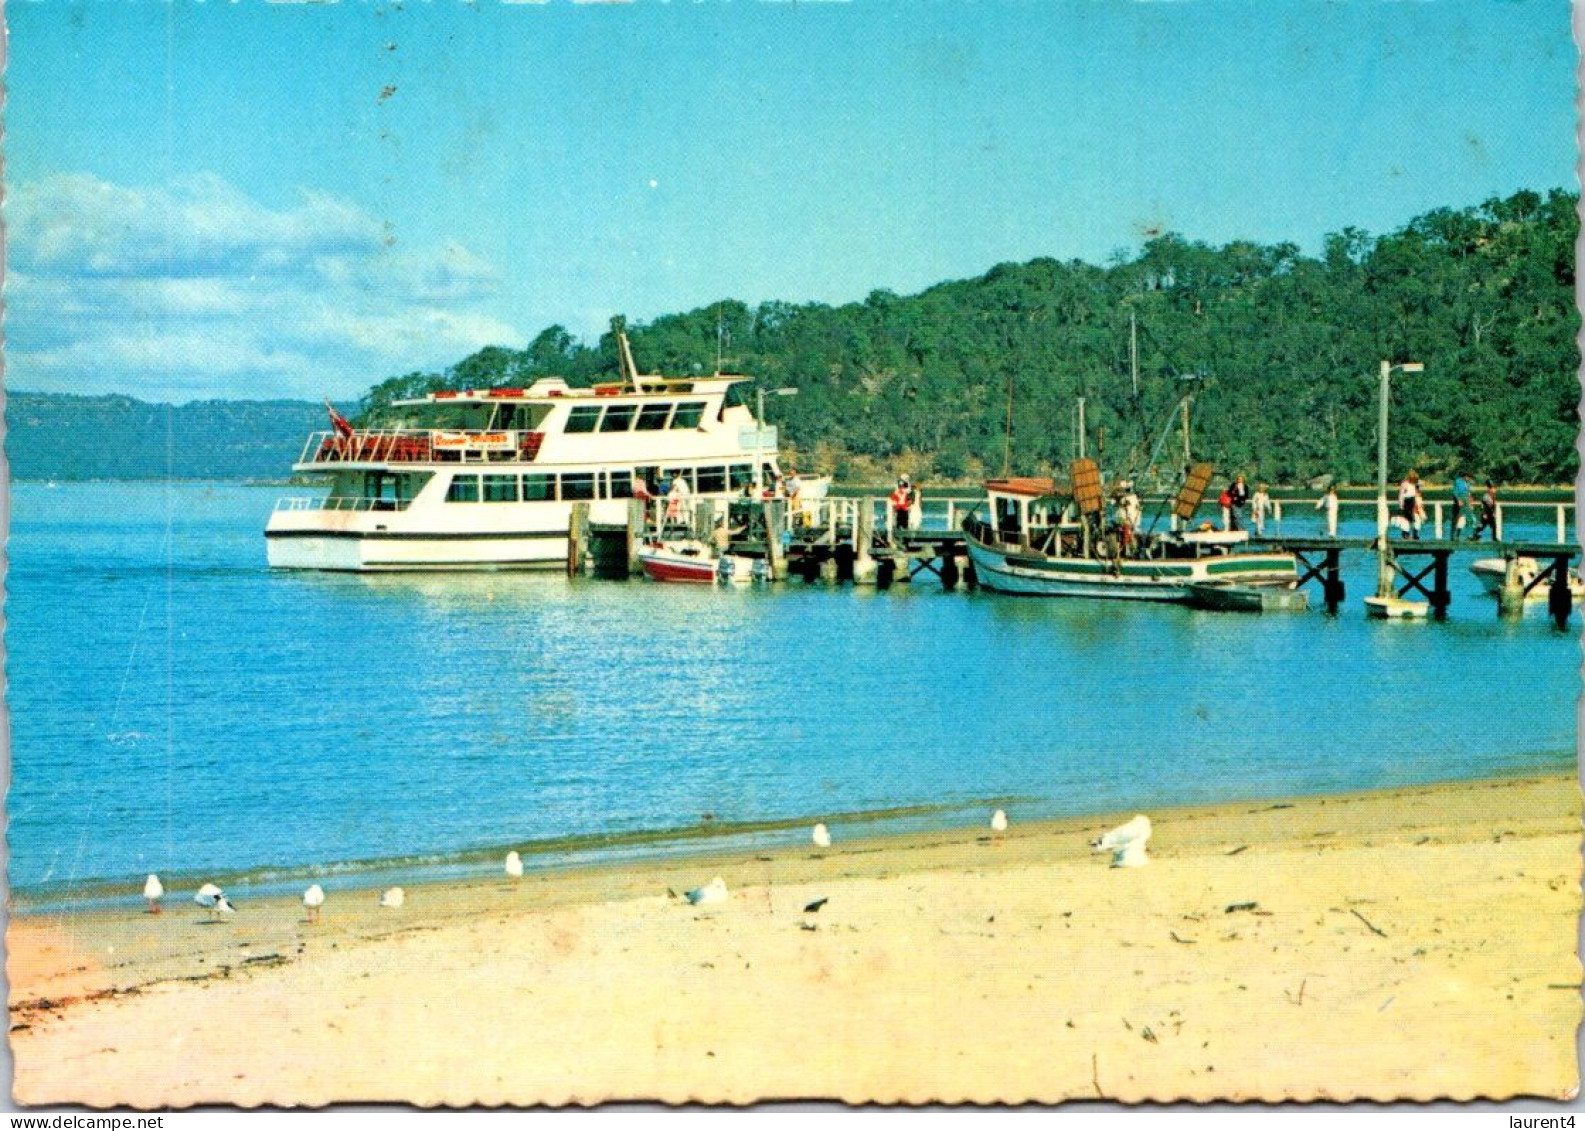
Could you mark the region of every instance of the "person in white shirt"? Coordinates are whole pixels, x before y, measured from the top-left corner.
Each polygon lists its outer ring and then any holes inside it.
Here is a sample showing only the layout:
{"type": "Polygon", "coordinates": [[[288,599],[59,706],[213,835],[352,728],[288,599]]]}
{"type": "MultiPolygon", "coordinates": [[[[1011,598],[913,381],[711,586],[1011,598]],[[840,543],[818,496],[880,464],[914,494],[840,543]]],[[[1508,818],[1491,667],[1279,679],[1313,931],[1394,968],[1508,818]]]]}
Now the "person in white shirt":
{"type": "Polygon", "coordinates": [[[1338,510],[1339,502],[1335,486],[1329,486],[1324,494],[1317,502],[1315,509],[1324,511],[1326,534],[1330,537],[1335,537],[1337,533],[1338,510]]]}
{"type": "Polygon", "coordinates": [[[1258,536],[1263,536],[1265,519],[1267,514],[1272,508],[1272,503],[1266,484],[1260,482],[1251,500],[1252,513],[1255,530],[1258,536]]]}

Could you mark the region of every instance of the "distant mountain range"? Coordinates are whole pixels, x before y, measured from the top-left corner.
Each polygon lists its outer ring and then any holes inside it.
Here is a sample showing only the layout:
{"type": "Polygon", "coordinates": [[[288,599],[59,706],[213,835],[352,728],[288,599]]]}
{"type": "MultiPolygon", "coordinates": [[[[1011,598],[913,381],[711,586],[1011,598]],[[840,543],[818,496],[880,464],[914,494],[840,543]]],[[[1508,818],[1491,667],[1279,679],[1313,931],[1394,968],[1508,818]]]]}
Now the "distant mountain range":
{"type": "Polygon", "coordinates": [[[309,432],[329,427],[324,403],[292,400],[252,401],[209,400],[177,405],[149,403],[124,395],[83,396],[66,394],[7,391],[5,450],[13,480],[170,479],[278,479],[287,476],[309,432]]]}

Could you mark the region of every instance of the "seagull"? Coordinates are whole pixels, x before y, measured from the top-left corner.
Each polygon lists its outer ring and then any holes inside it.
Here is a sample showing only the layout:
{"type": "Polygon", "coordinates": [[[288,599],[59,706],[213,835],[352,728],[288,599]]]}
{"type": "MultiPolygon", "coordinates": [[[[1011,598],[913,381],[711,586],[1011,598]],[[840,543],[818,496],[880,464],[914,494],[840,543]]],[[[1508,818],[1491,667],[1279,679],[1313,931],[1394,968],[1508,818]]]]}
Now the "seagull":
{"type": "Polygon", "coordinates": [[[318,922],[320,909],[325,901],[325,894],[321,886],[313,883],[305,892],[302,899],[304,905],[307,909],[308,922],[318,922]]]}
{"type": "Polygon", "coordinates": [[[385,908],[401,908],[405,902],[405,891],[400,887],[392,887],[385,891],[379,899],[379,906],[385,908]]]}
{"type": "Polygon", "coordinates": [[[832,841],[829,831],[824,823],[817,823],[812,829],[812,839],[815,846],[822,849],[827,849],[831,847],[832,841]]]}
{"type": "Polygon", "coordinates": [[[1141,867],[1148,863],[1146,852],[1146,843],[1151,836],[1152,828],[1149,818],[1143,815],[1136,815],[1132,820],[1091,841],[1092,852],[1112,852],[1111,867],[1141,867]]]}
{"type": "Polygon", "coordinates": [[[993,831],[999,833],[1005,833],[1008,828],[1008,820],[1005,811],[1001,809],[996,809],[991,817],[990,826],[993,831]]]}
{"type": "Polygon", "coordinates": [[[143,896],[148,904],[148,914],[160,914],[159,900],[164,896],[164,887],[156,874],[149,874],[143,889],[143,896]]]}
{"type": "Polygon", "coordinates": [[[506,875],[517,880],[523,876],[524,868],[519,854],[516,850],[507,852],[504,865],[506,875]]]}
{"type": "Polygon", "coordinates": [[[685,892],[685,897],[690,905],[707,905],[725,902],[727,898],[727,887],[725,881],[720,877],[716,877],[708,885],[685,892]]]}
{"type": "Polygon", "coordinates": [[[220,915],[234,913],[234,909],[226,898],[222,890],[216,885],[210,882],[206,882],[193,897],[195,903],[211,912],[211,918],[218,918],[220,915]]]}

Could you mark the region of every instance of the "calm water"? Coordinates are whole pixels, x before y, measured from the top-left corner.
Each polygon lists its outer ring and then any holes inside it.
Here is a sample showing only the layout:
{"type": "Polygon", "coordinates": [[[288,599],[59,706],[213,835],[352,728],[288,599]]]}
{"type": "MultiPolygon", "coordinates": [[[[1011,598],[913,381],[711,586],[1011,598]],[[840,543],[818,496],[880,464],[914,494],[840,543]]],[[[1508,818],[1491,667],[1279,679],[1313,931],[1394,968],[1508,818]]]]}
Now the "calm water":
{"type": "MultiPolygon", "coordinates": [[[[1358,599],[1372,588],[1371,561],[1355,555],[1344,614],[1249,617],[1143,605],[1014,599],[920,584],[884,592],[803,585],[731,590],[508,575],[373,577],[269,573],[261,528],[280,489],[214,485],[22,485],[13,488],[6,636],[13,752],[9,834],[13,891],[59,900],[143,874],[253,876],[389,858],[489,856],[507,846],[692,826],[765,822],[913,806],[947,806],[931,820],[982,820],[981,801],[1009,797],[1016,817],[1346,789],[1572,765],[1580,652],[1576,635],[1556,633],[1540,611],[1507,625],[1459,564],[1451,622],[1439,625],[1369,623],[1358,599]]],[[[1509,533],[1550,537],[1549,525],[1509,533]]],[[[755,835],[802,838],[801,828],[755,835]]]]}

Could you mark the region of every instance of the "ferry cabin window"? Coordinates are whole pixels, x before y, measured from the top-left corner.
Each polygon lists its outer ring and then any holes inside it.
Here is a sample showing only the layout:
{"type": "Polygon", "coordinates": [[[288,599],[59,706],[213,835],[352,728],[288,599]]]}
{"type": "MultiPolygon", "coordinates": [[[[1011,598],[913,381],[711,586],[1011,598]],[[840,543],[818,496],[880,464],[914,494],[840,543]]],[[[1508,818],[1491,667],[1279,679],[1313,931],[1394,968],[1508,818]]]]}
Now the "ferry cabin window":
{"type": "Polygon", "coordinates": [[[479,498],[479,475],[461,475],[453,478],[448,488],[447,497],[447,502],[477,502],[479,498]]]}
{"type": "Polygon", "coordinates": [[[561,476],[561,496],[563,500],[587,500],[595,498],[595,473],[566,473],[561,476]]]}
{"type": "Polygon", "coordinates": [[[483,476],[483,502],[518,502],[518,475],[489,474],[483,476]]]}
{"type": "Polygon", "coordinates": [[[606,473],[609,482],[608,497],[615,499],[624,499],[633,497],[633,472],[623,469],[615,469],[606,473]]]}
{"type": "Polygon", "coordinates": [[[682,402],[677,405],[676,410],[670,425],[671,429],[690,429],[698,427],[705,407],[705,402],[682,402]]]}
{"type": "Polygon", "coordinates": [[[654,431],[666,429],[667,420],[673,407],[669,402],[662,404],[651,404],[643,406],[638,418],[636,430],[641,431],[654,431]]]}
{"type": "Polygon", "coordinates": [[[697,472],[697,485],[699,493],[720,493],[727,489],[726,467],[721,466],[699,468],[697,472]]]}
{"type": "Polygon", "coordinates": [[[666,470],[667,483],[676,477],[682,477],[688,485],[691,491],[695,489],[694,476],[693,468],[670,468],[666,470]]]}
{"type": "Polygon", "coordinates": [[[605,415],[599,426],[599,432],[624,432],[630,430],[638,409],[638,405],[630,404],[609,405],[605,411],[605,415]]]}
{"type": "Polygon", "coordinates": [[[731,490],[738,491],[745,486],[751,485],[753,480],[753,470],[751,464],[734,464],[729,469],[731,490]]]}
{"type": "Polygon", "coordinates": [[[555,475],[543,474],[530,474],[522,477],[522,497],[524,501],[546,501],[555,500],[557,496],[555,475]]]}
{"type": "Polygon", "coordinates": [[[566,433],[590,433],[595,431],[604,406],[576,406],[571,409],[565,429],[566,433]]]}

